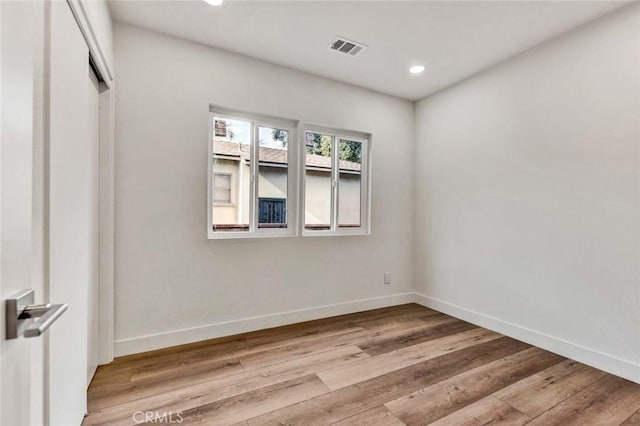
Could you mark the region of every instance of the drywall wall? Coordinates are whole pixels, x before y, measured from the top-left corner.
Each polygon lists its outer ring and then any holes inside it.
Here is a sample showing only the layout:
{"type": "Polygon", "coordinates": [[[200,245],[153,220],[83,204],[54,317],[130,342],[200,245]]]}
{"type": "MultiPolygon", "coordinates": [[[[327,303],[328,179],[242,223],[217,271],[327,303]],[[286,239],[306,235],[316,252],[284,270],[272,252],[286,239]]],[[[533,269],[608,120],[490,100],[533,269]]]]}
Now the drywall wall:
{"type": "Polygon", "coordinates": [[[639,161],[640,129],[640,15],[637,3],[549,42],[416,104],[416,288],[421,302],[640,382],[640,172],[639,161]]]}
{"type": "Polygon", "coordinates": [[[414,144],[412,103],[219,50],[118,23],[114,30],[118,87],[116,93],[116,354],[124,354],[226,334],[412,300],[413,148],[414,144]],[[207,156],[209,104],[305,121],[372,134],[372,235],[353,237],[303,237],[260,240],[207,240],[207,156]],[[383,272],[393,273],[392,285],[383,285],[383,272]]]}

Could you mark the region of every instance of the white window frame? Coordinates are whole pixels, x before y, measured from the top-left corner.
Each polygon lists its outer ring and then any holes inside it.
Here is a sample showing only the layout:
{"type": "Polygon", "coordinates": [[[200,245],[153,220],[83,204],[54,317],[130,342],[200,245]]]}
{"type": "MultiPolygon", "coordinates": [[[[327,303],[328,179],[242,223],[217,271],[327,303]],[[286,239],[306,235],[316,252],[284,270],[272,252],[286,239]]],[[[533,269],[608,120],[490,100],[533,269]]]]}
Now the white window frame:
{"type": "Polygon", "coordinates": [[[209,110],[208,165],[207,234],[209,239],[269,238],[278,237],[294,237],[298,235],[299,223],[299,180],[298,176],[299,142],[299,122],[295,120],[279,118],[260,114],[248,113],[210,105],[209,110]],[[214,166],[213,161],[214,116],[235,120],[249,121],[251,125],[250,133],[252,137],[250,142],[251,170],[249,220],[249,231],[221,232],[213,232],[213,225],[212,210],[214,206],[212,198],[214,166]],[[276,128],[289,131],[287,148],[288,154],[287,207],[287,228],[259,228],[257,211],[259,190],[259,148],[258,127],[276,128]]]}
{"type": "Polygon", "coordinates": [[[308,237],[356,235],[370,235],[371,231],[370,223],[371,199],[370,195],[371,191],[371,146],[372,138],[371,134],[338,129],[305,123],[302,130],[301,140],[303,141],[300,157],[300,177],[302,190],[301,194],[300,221],[303,236],[308,237]],[[306,204],[306,132],[318,133],[332,137],[332,157],[331,180],[332,191],[331,198],[331,217],[330,230],[307,230],[305,220],[306,204]],[[360,208],[361,216],[360,227],[340,228],[338,223],[339,201],[339,139],[354,141],[362,143],[361,184],[361,193],[360,208]]]}

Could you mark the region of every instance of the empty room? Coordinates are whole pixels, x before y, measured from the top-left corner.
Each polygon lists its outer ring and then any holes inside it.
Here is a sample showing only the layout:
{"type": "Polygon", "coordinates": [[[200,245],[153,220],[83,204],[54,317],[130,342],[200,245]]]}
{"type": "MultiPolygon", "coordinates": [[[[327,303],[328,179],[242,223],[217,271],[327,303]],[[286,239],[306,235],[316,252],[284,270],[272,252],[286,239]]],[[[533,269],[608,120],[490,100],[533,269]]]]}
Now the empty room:
{"type": "Polygon", "coordinates": [[[0,0],[0,426],[222,425],[373,426],[640,426],[640,1],[495,0],[0,0]]]}

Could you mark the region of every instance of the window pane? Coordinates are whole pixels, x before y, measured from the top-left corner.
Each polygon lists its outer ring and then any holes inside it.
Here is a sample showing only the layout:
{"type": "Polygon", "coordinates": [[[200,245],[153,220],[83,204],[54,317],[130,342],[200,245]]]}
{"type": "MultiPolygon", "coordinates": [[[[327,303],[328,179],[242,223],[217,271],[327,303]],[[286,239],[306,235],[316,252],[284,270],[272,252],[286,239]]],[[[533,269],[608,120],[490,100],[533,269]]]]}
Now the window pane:
{"type": "Polygon", "coordinates": [[[212,216],[213,230],[217,232],[232,232],[249,231],[250,205],[250,188],[251,166],[250,160],[251,123],[247,121],[234,120],[221,117],[214,117],[213,158],[213,171],[214,175],[212,216]]]}
{"type": "Polygon", "coordinates": [[[340,139],[339,144],[339,176],[338,209],[338,227],[343,228],[361,227],[361,196],[362,150],[363,147],[361,142],[353,141],[344,139],[340,139]]]}
{"type": "Polygon", "coordinates": [[[265,127],[258,127],[258,134],[259,145],[258,156],[259,160],[258,167],[258,173],[259,177],[258,186],[258,228],[287,228],[288,154],[289,134],[287,130],[265,127]]]}
{"type": "Polygon", "coordinates": [[[305,139],[306,154],[305,169],[305,229],[310,230],[329,230],[331,225],[332,197],[332,145],[333,137],[317,133],[307,132],[305,139]]]}

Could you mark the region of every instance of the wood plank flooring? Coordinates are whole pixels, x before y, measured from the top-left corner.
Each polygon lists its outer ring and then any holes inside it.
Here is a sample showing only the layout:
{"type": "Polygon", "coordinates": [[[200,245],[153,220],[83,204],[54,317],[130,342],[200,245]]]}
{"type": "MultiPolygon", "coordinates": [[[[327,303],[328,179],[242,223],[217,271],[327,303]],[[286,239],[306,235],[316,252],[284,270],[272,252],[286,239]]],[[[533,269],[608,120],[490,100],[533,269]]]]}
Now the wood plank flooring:
{"type": "Polygon", "coordinates": [[[415,304],[408,304],[292,325],[118,358],[111,364],[99,368],[88,390],[89,415],[83,425],[134,425],[145,419],[152,424],[170,423],[212,425],[311,425],[370,426],[430,425],[445,426],[476,425],[520,425],[541,426],[564,425],[596,426],[640,425],[640,385],[625,380],[540,349],[415,304]]]}

